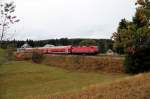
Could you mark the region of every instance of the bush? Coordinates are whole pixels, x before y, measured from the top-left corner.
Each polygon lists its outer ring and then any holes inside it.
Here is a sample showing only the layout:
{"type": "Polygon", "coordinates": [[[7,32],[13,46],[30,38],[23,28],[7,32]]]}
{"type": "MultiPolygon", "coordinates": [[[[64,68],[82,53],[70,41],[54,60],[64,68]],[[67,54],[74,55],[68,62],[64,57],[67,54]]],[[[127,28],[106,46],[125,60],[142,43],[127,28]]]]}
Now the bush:
{"type": "Polygon", "coordinates": [[[14,48],[7,48],[6,51],[6,57],[8,61],[10,61],[15,60],[15,56],[14,52],[16,52],[16,49],[14,48]]]}
{"type": "Polygon", "coordinates": [[[125,63],[124,66],[127,73],[132,73],[132,74],[144,72],[150,71],[150,47],[144,48],[146,47],[141,47],[143,48],[139,48],[139,49],[135,51],[136,52],[132,54],[130,53],[129,52],[125,59],[125,63]]]}
{"type": "Polygon", "coordinates": [[[38,52],[33,52],[32,55],[32,61],[36,63],[41,63],[44,58],[44,55],[42,53],[38,52]]]}

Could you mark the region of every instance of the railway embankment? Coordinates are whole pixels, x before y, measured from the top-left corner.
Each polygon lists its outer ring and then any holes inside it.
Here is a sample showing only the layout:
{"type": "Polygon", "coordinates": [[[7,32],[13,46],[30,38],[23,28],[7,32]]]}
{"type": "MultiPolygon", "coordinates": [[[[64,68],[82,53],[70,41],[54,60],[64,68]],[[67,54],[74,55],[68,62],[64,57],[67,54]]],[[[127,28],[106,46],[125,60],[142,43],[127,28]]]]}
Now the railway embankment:
{"type": "Polygon", "coordinates": [[[50,65],[48,66],[53,66],[60,67],[65,69],[81,71],[95,71],[102,72],[115,73],[119,73],[124,72],[123,67],[123,62],[124,58],[120,57],[108,56],[99,57],[101,56],[88,56],[72,55],[67,56],[65,55],[46,55],[46,57],[43,62],[45,64],[50,65]]]}
{"type": "MultiPolygon", "coordinates": [[[[45,64],[51,66],[58,67],[70,70],[81,71],[91,71],[102,72],[115,73],[119,73],[124,72],[123,66],[123,62],[124,58],[119,56],[113,56],[107,55],[99,56],[95,56],[79,55],[60,55],[50,54],[46,54],[44,59],[43,58],[42,64],[45,64]]],[[[16,54],[17,61],[18,60],[28,60],[32,59],[32,53],[20,53],[16,54]]]]}

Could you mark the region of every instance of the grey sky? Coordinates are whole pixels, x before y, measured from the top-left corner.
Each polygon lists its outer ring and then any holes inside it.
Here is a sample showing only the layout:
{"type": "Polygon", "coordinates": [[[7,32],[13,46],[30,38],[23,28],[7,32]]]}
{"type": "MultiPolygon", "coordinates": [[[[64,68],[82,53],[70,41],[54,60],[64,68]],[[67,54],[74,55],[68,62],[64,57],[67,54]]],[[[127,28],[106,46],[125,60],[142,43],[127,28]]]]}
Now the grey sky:
{"type": "Polygon", "coordinates": [[[26,40],[27,38],[34,39],[41,39],[60,38],[66,37],[69,38],[110,38],[113,32],[115,32],[118,25],[118,23],[122,18],[126,18],[130,20],[134,14],[135,10],[135,0],[14,0],[17,7],[16,8],[16,12],[17,16],[22,20],[14,27],[16,31],[15,36],[16,39],[22,39],[26,40]]]}

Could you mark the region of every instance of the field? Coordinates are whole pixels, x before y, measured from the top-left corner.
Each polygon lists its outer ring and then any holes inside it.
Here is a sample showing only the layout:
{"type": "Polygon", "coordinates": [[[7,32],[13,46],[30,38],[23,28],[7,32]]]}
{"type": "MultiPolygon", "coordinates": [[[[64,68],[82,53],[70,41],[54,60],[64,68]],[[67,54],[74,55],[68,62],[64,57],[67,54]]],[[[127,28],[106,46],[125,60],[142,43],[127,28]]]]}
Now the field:
{"type": "Polygon", "coordinates": [[[118,80],[114,81],[110,83],[100,84],[90,86],[79,92],[75,93],[76,92],[72,93],[72,92],[59,95],[60,94],[55,95],[51,95],[35,97],[29,98],[32,99],[150,99],[150,73],[145,73],[143,74],[139,74],[134,76],[128,77],[124,78],[126,79],[118,80]]]}
{"type": "Polygon", "coordinates": [[[126,75],[118,75],[106,74],[90,73],[72,72],[65,70],[57,68],[44,65],[36,64],[34,64],[30,62],[25,62],[21,61],[23,62],[11,62],[11,64],[5,64],[1,66],[0,67],[0,92],[0,99],[21,99],[27,97],[35,96],[40,95],[47,95],[51,94],[67,92],[74,91],[79,91],[83,88],[92,84],[103,83],[110,82],[113,80],[124,77],[126,75]]]}
{"type": "MultiPolygon", "coordinates": [[[[94,71],[97,64],[100,64],[98,60],[92,57],[81,57],[82,61],[83,62],[79,62],[81,61],[79,57],[74,57],[70,56],[65,58],[59,59],[58,56],[53,56],[52,60],[47,59],[47,57],[45,62],[50,62],[46,65],[42,64],[36,64],[30,61],[18,61],[4,62],[4,64],[0,65],[0,99],[149,99],[150,95],[150,73],[146,73],[133,76],[122,73],[124,72],[113,73],[117,70],[118,71],[116,67],[118,62],[118,64],[122,63],[118,61],[118,57],[115,63],[112,57],[108,58],[102,57],[104,58],[100,58],[101,61],[105,61],[103,63],[104,66],[100,65],[101,69],[106,71],[104,72],[94,71]],[[92,64],[93,62],[92,68],[94,68],[91,72],[90,70],[90,66],[89,64],[92,64]],[[79,68],[73,67],[78,65],[80,66],[84,66],[83,68],[79,68]],[[72,65],[70,64],[74,64],[76,65],[70,67],[72,69],[68,69],[69,65],[72,65]],[[109,69],[106,69],[107,65],[108,64],[109,69]],[[113,68],[115,71],[109,71],[113,68]],[[106,62],[107,58],[108,59],[110,60],[106,62]],[[114,67],[112,64],[116,64],[114,67]],[[86,68],[89,67],[88,71],[86,68]],[[57,64],[53,64],[56,62],[57,62],[57,64]],[[88,60],[87,62],[85,61],[88,60]],[[53,63],[54,60],[55,62],[53,63]],[[62,62],[64,61],[65,63],[62,62]]],[[[3,50],[0,50],[0,60],[3,60],[4,52],[3,50]]]]}
{"type": "Polygon", "coordinates": [[[0,66],[4,60],[4,55],[5,57],[4,51],[5,50],[0,49],[0,66]]]}

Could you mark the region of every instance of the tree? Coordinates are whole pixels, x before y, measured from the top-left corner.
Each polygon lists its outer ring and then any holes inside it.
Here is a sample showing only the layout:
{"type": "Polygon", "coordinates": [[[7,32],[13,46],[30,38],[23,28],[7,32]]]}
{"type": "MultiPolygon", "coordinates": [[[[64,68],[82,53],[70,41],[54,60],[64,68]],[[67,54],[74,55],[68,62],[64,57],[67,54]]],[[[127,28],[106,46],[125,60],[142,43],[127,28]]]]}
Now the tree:
{"type": "Polygon", "coordinates": [[[89,39],[81,41],[79,45],[84,46],[97,45],[97,42],[95,40],[91,39],[89,39]]]}
{"type": "Polygon", "coordinates": [[[150,62],[147,60],[150,60],[150,51],[149,53],[150,47],[150,1],[148,0],[138,0],[136,4],[138,6],[136,10],[135,16],[134,16],[132,21],[128,21],[122,20],[119,25],[117,32],[113,34],[112,39],[113,37],[114,43],[114,47],[117,48],[122,48],[126,55],[125,62],[125,70],[130,73],[137,73],[141,72],[148,71],[150,70],[150,62]]]}
{"type": "Polygon", "coordinates": [[[68,38],[61,38],[60,41],[61,45],[64,45],[62,46],[67,45],[69,44],[68,38]]]}
{"type": "Polygon", "coordinates": [[[148,0],[137,0],[137,1],[136,5],[140,5],[139,9],[141,10],[148,20],[150,20],[150,1],[148,0]]]}
{"type": "Polygon", "coordinates": [[[19,19],[16,19],[18,18],[14,15],[15,9],[15,7],[14,2],[7,3],[6,1],[6,3],[2,2],[0,5],[0,47],[1,45],[3,40],[7,35],[8,29],[10,26],[10,25],[20,21],[19,19]]]}
{"type": "Polygon", "coordinates": [[[127,21],[126,19],[122,19],[120,23],[119,24],[117,31],[118,32],[113,33],[113,34],[112,38],[114,42],[113,46],[114,50],[120,54],[123,54],[127,52],[128,47],[131,47],[133,42],[133,38],[134,40],[133,35],[134,34],[136,30],[135,29],[135,24],[134,26],[133,22],[127,21]]]}
{"type": "Polygon", "coordinates": [[[149,14],[150,16],[150,2],[147,0],[138,0],[136,4],[139,5],[136,10],[135,17],[133,17],[133,21],[127,21],[126,19],[122,19],[120,23],[119,24],[117,32],[113,33],[112,40],[113,38],[114,44],[114,48],[120,50],[118,51],[124,52],[128,51],[128,48],[133,48],[137,47],[141,45],[148,40],[150,36],[149,30],[150,30],[149,28],[150,24],[150,19],[149,14]]]}

